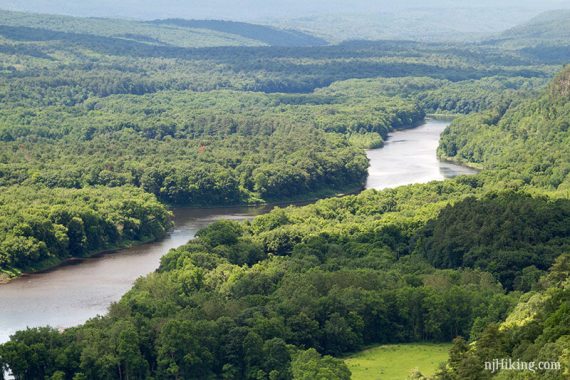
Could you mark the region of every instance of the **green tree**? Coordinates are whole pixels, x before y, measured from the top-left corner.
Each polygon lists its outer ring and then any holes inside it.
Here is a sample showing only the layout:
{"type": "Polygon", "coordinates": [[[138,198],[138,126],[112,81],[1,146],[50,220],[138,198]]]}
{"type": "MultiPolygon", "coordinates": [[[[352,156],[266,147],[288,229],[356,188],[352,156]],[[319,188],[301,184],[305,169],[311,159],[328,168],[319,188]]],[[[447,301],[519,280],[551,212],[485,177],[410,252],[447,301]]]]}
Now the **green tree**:
{"type": "Polygon", "coordinates": [[[347,380],[351,378],[351,372],[343,361],[329,356],[322,356],[314,349],[308,349],[310,350],[300,351],[295,354],[292,363],[292,369],[293,379],[298,380],[347,380]]]}

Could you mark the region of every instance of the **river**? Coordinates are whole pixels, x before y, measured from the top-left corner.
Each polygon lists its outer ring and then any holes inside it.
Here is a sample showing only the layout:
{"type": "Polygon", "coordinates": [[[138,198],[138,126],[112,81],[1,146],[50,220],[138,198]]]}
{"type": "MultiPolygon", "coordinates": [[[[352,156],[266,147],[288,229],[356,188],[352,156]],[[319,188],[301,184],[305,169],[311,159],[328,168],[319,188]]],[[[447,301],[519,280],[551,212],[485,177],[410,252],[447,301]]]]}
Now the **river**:
{"type": "MultiPolygon", "coordinates": [[[[0,343],[8,340],[10,334],[20,329],[47,325],[62,328],[78,325],[99,314],[104,314],[111,303],[118,300],[132,285],[137,278],[153,271],[158,267],[160,257],[171,249],[182,245],[194,237],[198,230],[219,219],[244,220],[269,211],[272,206],[254,207],[201,209],[182,208],[174,210],[175,227],[163,240],[117,251],[113,253],[76,261],[47,272],[24,276],[0,287],[0,343]]],[[[369,175],[366,188],[382,189],[414,183],[423,183],[475,172],[471,169],[439,161],[435,155],[440,135],[449,123],[443,121],[431,120],[420,127],[393,132],[383,148],[367,152],[370,162],[369,175]]]]}

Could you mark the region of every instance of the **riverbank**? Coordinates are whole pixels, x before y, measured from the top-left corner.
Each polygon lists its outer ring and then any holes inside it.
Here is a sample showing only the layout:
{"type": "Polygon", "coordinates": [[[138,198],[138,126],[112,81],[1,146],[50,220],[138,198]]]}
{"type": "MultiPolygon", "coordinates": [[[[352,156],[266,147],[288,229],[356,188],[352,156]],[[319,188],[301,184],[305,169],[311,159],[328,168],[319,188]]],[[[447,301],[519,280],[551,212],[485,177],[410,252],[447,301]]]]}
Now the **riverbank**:
{"type": "MultiPolygon", "coordinates": [[[[161,257],[171,249],[184,245],[195,236],[196,232],[217,220],[226,219],[239,221],[248,220],[270,211],[273,207],[307,203],[311,201],[307,198],[294,202],[278,202],[250,207],[239,205],[217,208],[211,206],[202,208],[173,208],[173,226],[163,239],[113,251],[109,254],[102,253],[87,259],[75,260],[49,270],[17,278],[0,287],[0,298],[7,307],[0,309],[0,342],[5,341],[12,332],[26,328],[49,325],[58,328],[66,328],[80,324],[97,315],[106,314],[108,306],[117,301],[131,288],[136,279],[154,271],[159,267],[161,257]]],[[[442,179],[464,174],[468,169],[455,165],[443,163],[437,160],[436,154],[440,133],[448,126],[446,122],[428,120],[425,125],[412,129],[399,130],[392,133],[383,148],[367,151],[370,164],[367,189],[379,189],[442,179]]],[[[349,194],[349,189],[340,190],[328,196],[349,194]]]]}
{"type": "Polygon", "coordinates": [[[484,166],[481,164],[474,163],[467,161],[459,159],[456,157],[451,157],[443,155],[438,155],[438,159],[443,162],[459,165],[475,170],[479,172],[484,170],[484,166]]]}
{"type": "MultiPolygon", "coordinates": [[[[363,178],[361,183],[342,186],[328,187],[289,197],[280,197],[277,199],[262,199],[256,198],[253,193],[251,198],[239,203],[227,205],[195,204],[190,205],[184,204],[170,204],[163,202],[161,203],[170,209],[175,209],[181,207],[186,207],[198,209],[235,208],[246,207],[275,206],[296,204],[300,205],[317,201],[322,199],[347,195],[357,194],[366,188],[366,184],[367,178],[363,178]]],[[[50,257],[23,268],[7,268],[0,271],[0,286],[21,277],[53,270],[61,266],[106,254],[110,254],[123,249],[126,249],[151,242],[159,241],[165,235],[138,240],[133,240],[117,245],[96,250],[81,256],[72,256],[64,258],[50,257]]],[[[403,127],[393,128],[391,133],[414,129],[426,123],[426,119],[421,122],[403,127]]],[[[383,148],[389,136],[379,136],[383,142],[377,146],[371,147],[374,149],[379,149],[383,148]]],[[[365,150],[366,146],[361,148],[365,150]]]]}
{"type": "MultiPolygon", "coordinates": [[[[358,185],[348,185],[343,187],[327,188],[291,197],[286,197],[273,200],[260,200],[228,205],[203,205],[199,204],[187,205],[164,204],[170,209],[184,208],[200,210],[231,209],[237,209],[247,207],[259,207],[264,206],[269,207],[295,205],[302,205],[324,199],[334,197],[357,194],[368,187],[383,188],[383,186],[377,185],[375,179],[370,177],[374,175],[375,169],[370,167],[366,181],[358,185]]],[[[16,270],[0,272],[0,286],[4,285],[15,279],[40,273],[50,272],[60,267],[80,262],[88,259],[116,253],[119,251],[158,241],[164,238],[169,230],[164,235],[140,240],[133,240],[117,245],[94,251],[83,256],[74,256],[63,259],[53,257],[42,261],[20,271],[16,270]]],[[[402,128],[395,129],[390,134],[398,140],[399,133],[404,133],[408,131],[421,130],[422,126],[427,126],[431,128],[438,128],[435,133],[440,134],[451,121],[453,117],[443,118],[429,115],[424,124],[402,128]]],[[[480,171],[482,168],[470,163],[466,163],[450,157],[438,157],[441,162],[454,164],[480,171]]],[[[380,148],[368,150],[368,158],[382,150],[385,150],[388,144],[388,151],[394,139],[387,137],[380,148]]],[[[382,176],[379,180],[387,186],[401,185],[413,181],[412,177],[400,183],[394,183],[382,176]]],[[[397,162],[401,153],[397,152],[389,160],[397,162]]],[[[383,168],[383,172],[389,173],[389,168],[383,168]]],[[[416,181],[425,182],[419,176],[416,181]]],[[[406,173],[399,173],[401,177],[406,173]]],[[[430,152],[433,147],[428,147],[430,152]]]]}
{"type": "Polygon", "coordinates": [[[82,256],[74,256],[61,259],[61,258],[52,257],[45,260],[41,261],[30,267],[25,268],[22,270],[6,271],[0,272],[0,286],[8,283],[18,278],[35,274],[46,273],[60,267],[92,258],[95,258],[103,255],[112,254],[118,251],[138,246],[157,241],[165,237],[168,231],[166,231],[162,236],[149,238],[138,240],[132,240],[109,247],[94,251],[82,256]]]}
{"type": "Polygon", "coordinates": [[[270,206],[293,205],[314,202],[323,199],[348,195],[357,194],[365,189],[365,184],[364,182],[358,185],[350,185],[342,187],[323,189],[318,191],[308,192],[302,195],[290,197],[283,197],[273,200],[269,199],[265,200],[246,201],[242,203],[212,205],[212,204],[164,204],[170,209],[184,208],[191,209],[199,209],[238,208],[249,207],[270,206]]]}
{"type": "MultiPolygon", "coordinates": [[[[155,237],[151,237],[139,240],[131,240],[120,244],[94,251],[82,256],[73,256],[61,259],[56,257],[51,257],[36,263],[32,266],[19,270],[6,270],[0,271],[0,286],[7,284],[16,279],[36,274],[47,273],[55,270],[61,267],[81,262],[86,260],[108,255],[114,254],[122,250],[128,249],[154,242],[158,242],[166,236],[174,226],[174,225],[161,236],[155,237]]],[[[315,202],[321,199],[331,198],[360,193],[365,187],[363,183],[357,186],[347,186],[334,189],[325,189],[290,198],[283,198],[273,201],[264,201],[226,205],[165,205],[172,210],[179,208],[194,209],[198,210],[207,209],[213,210],[218,209],[231,209],[263,207],[271,207],[295,205],[302,205],[315,202]]]]}

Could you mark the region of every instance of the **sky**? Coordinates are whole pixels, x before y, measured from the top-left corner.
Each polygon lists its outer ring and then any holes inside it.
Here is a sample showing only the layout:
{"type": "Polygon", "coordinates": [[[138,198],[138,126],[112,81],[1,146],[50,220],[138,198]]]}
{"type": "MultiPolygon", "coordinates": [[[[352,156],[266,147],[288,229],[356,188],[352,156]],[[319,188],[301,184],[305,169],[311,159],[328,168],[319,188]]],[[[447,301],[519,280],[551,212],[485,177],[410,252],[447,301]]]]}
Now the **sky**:
{"type": "Polygon", "coordinates": [[[227,19],[251,21],[272,18],[289,19],[309,16],[348,13],[375,13],[410,8],[480,7],[507,8],[511,7],[543,10],[565,8],[570,8],[570,0],[401,0],[397,1],[391,0],[282,0],[278,1],[268,0],[96,0],[92,1],[78,0],[0,0],[0,9],[83,16],[132,18],[139,19],[152,19],[174,17],[193,19],[227,19]]]}

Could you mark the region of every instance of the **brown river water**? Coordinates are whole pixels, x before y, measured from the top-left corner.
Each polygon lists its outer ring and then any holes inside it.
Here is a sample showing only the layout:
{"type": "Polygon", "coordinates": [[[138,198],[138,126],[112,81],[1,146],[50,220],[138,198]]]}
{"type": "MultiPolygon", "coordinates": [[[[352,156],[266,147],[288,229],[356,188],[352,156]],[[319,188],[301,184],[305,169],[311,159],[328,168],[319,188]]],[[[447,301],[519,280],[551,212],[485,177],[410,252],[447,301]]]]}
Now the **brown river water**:
{"type": "MultiPolygon", "coordinates": [[[[175,226],[163,240],[117,251],[113,253],[77,261],[43,273],[24,276],[0,287],[0,343],[5,342],[13,332],[30,327],[49,325],[60,329],[80,324],[97,315],[104,314],[110,304],[118,300],[130,288],[136,279],[155,270],[162,256],[171,249],[182,245],[194,237],[197,231],[216,220],[223,219],[244,220],[269,211],[273,206],[252,207],[198,209],[184,208],[175,209],[175,226]]],[[[435,157],[440,134],[450,122],[431,120],[419,127],[392,133],[383,148],[367,152],[370,162],[369,175],[366,188],[380,189],[444,179],[466,174],[474,174],[474,170],[453,164],[441,162],[435,157]]]]}

